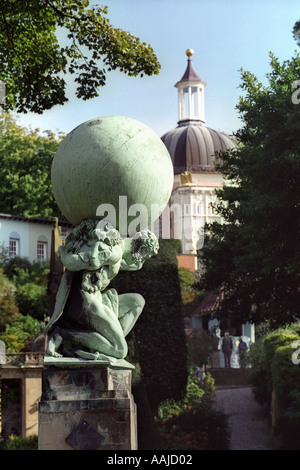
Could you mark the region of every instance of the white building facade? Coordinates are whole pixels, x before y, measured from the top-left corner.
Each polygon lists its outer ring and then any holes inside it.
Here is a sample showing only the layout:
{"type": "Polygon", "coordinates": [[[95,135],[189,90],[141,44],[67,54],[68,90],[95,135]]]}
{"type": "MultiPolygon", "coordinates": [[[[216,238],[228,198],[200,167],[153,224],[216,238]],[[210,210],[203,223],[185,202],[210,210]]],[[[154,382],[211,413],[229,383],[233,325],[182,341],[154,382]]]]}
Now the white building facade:
{"type": "Polygon", "coordinates": [[[168,149],[174,166],[174,184],[168,210],[170,214],[171,236],[181,240],[184,254],[196,254],[203,244],[204,223],[221,220],[216,214],[212,205],[216,200],[215,189],[223,186],[224,182],[221,174],[215,170],[216,152],[223,151],[235,147],[235,143],[226,135],[209,128],[206,124],[204,112],[204,90],[206,83],[201,80],[193,68],[192,61],[193,50],[189,49],[186,53],[188,60],[186,71],[180,81],[175,84],[178,91],[178,126],[162,136],[162,140],[168,149]]]}
{"type": "MultiPolygon", "coordinates": [[[[225,185],[222,175],[214,168],[219,153],[236,147],[236,143],[229,137],[208,127],[205,118],[204,91],[206,83],[202,81],[193,68],[192,62],[193,50],[189,49],[185,52],[188,58],[187,67],[183,76],[175,85],[178,91],[178,123],[177,127],[164,134],[161,138],[170,153],[174,169],[174,184],[168,207],[161,217],[162,227],[159,234],[163,235],[164,227],[167,227],[166,220],[169,216],[170,237],[181,240],[183,254],[187,256],[194,255],[197,261],[197,251],[203,247],[204,239],[204,227],[206,223],[215,221],[222,223],[220,216],[216,214],[213,205],[217,200],[215,190],[225,185]]],[[[255,341],[254,325],[250,324],[241,325],[239,334],[249,343],[255,341]]],[[[207,311],[200,305],[198,311],[195,311],[190,320],[192,329],[202,328],[202,316],[207,311]]],[[[214,305],[209,313],[212,319],[208,323],[208,329],[212,331],[218,329],[218,321],[213,318],[214,305]]],[[[218,299],[214,297],[213,304],[217,303],[218,299]]],[[[202,269],[197,264],[196,271],[202,269]]],[[[206,298],[203,303],[208,303],[206,298]]],[[[221,363],[221,367],[225,366],[221,363]]]]}
{"type": "MultiPolygon", "coordinates": [[[[55,226],[55,220],[51,220],[39,218],[30,218],[5,214],[0,214],[0,249],[5,256],[12,257],[20,257],[28,259],[31,263],[33,262],[48,263],[50,260],[52,231],[55,226]]],[[[61,237],[64,239],[70,233],[72,226],[67,222],[58,222],[61,229],[61,237]]]]}

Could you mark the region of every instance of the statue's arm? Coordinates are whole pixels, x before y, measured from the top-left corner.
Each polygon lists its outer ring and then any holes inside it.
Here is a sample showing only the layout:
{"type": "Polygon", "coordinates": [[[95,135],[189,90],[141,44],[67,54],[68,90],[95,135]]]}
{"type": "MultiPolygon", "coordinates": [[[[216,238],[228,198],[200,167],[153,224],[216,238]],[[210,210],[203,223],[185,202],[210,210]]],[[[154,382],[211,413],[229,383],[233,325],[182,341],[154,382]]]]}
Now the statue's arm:
{"type": "Polygon", "coordinates": [[[78,254],[67,252],[64,246],[60,246],[59,249],[60,258],[64,266],[70,271],[78,271],[87,269],[88,263],[88,261],[85,262],[78,254]]]}
{"type": "MultiPolygon", "coordinates": [[[[106,264],[110,264],[114,263],[118,255],[115,252],[117,247],[112,248],[107,245],[103,243],[99,243],[93,247],[87,246],[83,246],[81,251],[77,253],[68,252],[64,246],[59,247],[59,252],[61,260],[65,267],[70,271],[76,271],[87,270],[91,271],[99,269],[102,266],[106,264]]],[[[119,257],[121,257],[121,250],[119,247],[119,257]]]]}

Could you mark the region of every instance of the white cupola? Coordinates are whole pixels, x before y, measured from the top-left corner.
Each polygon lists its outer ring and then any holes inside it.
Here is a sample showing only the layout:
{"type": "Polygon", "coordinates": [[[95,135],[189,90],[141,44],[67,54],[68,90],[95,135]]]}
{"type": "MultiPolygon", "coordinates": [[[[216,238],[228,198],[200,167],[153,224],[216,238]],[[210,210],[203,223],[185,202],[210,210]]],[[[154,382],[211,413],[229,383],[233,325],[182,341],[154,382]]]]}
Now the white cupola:
{"type": "Polygon", "coordinates": [[[188,62],[186,70],[180,81],[175,84],[175,86],[178,90],[178,124],[186,124],[190,121],[194,121],[205,124],[204,109],[204,88],[207,84],[201,80],[193,68],[191,56],[192,57],[194,53],[194,49],[189,49],[185,52],[188,58],[188,62]]]}

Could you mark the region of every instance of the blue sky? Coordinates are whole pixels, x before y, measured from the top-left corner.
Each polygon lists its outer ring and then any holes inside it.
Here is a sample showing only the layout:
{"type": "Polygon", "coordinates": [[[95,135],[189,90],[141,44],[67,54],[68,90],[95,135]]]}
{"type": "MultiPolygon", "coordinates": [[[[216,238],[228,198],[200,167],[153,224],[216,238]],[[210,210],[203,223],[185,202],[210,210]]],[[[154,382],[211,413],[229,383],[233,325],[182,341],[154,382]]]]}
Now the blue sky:
{"type": "Polygon", "coordinates": [[[103,2],[90,2],[104,4],[109,8],[108,16],[113,26],[121,28],[137,36],[143,41],[151,44],[161,64],[161,73],[156,76],[139,78],[126,76],[117,70],[107,75],[107,84],[100,92],[100,96],[92,100],[84,101],[76,99],[74,93],[74,86],[71,80],[68,89],[69,102],[63,106],[57,106],[41,115],[32,114],[18,115],[18,121],[21,126],[67,132],[86,120],[107,115],[124,115],[141,121],[150,127],[160,136],[177,126],[177,91],[174,85],[182,76],[186,67],[186,49],[194,48],[193,65],[201,79],[207,83],[205,90],[205,117],[209,127],[230,134],[242,126],[235,107],[242,92],[240,88],[240,68],[251,71],[263,82],[269,69],[269,51],[273,52],[280,60],[290,59],[298,48],[292,37],[292,29],[296,21],[300,19],[300,0],[107,0],[103,2]]]}

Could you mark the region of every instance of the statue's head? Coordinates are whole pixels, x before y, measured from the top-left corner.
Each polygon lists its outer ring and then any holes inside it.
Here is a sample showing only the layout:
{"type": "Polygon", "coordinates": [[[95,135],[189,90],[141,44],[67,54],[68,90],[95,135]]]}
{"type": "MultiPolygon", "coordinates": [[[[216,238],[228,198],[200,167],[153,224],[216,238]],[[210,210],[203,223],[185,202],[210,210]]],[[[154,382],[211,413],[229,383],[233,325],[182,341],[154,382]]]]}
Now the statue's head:
{"type": "Polygon", "coordinates": [[[138,232],[132,242],[132,257],[134,261],[136,261],[148,259],[157,254],[159,250],[159,244],[157,239],[155,235],[151,231],[147,230],[143,230],[138,232]]]}
{"type": "Polygon", "coordinates": [[[65,244],[65,249],[67,252],[78,253],[84,248],[89,247],[92,249],[99,241],[111,247],[117,245],[121,245],[122,241],[119,232],[111,226],[107,225],[104,227],[99,228],[99,220],[95,219],[86,219],[82,221],[76,226],[66,239],[65,244]]]}

